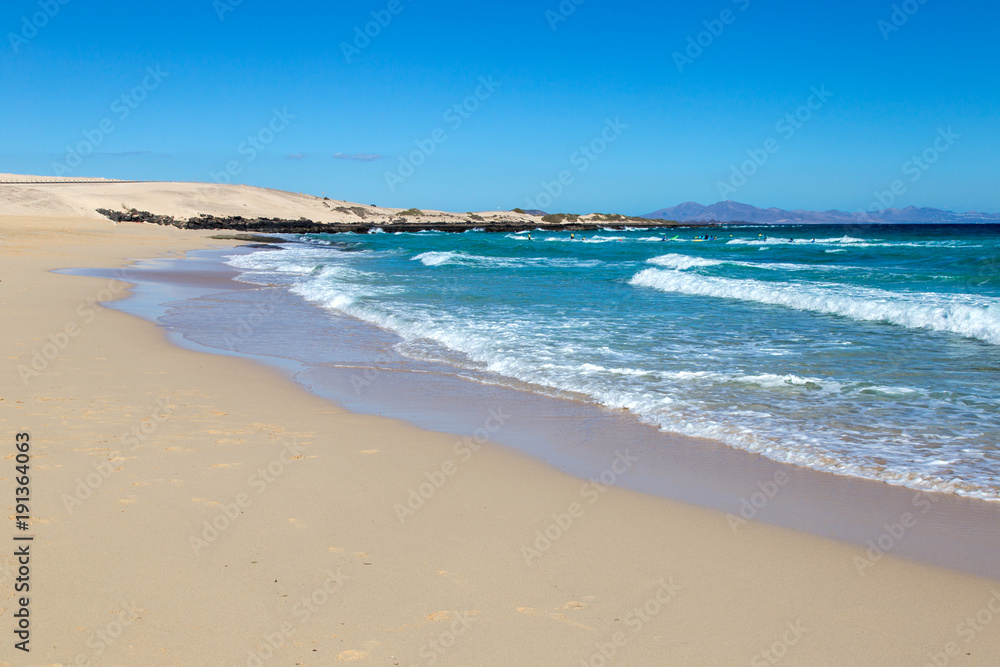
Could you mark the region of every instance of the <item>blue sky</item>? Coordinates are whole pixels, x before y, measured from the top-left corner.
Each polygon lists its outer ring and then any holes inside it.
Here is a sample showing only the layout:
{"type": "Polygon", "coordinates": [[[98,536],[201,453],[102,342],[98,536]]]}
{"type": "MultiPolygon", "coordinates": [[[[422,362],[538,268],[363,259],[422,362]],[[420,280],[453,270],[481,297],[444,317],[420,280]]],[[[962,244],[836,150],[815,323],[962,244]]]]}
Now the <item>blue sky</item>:
{"type": "Polygon", "coordinates": [[[114,3],[65,0],[7,0],[0,11],[0,69],[5,99],[0,108],[0,172],[149,179],[241,182],[381,205],[466,211],[541,205],[549,211],[642,213],[692,200],[707,204],[727,198],[764,207],[855,210],[883,203],[1000,212],[1000,57],[994,43],[1000,11],[994,3],[894,2],[813,3],[754,0],[666,3],[595,0],[482,3],[406,0],[270,3],[259,0],[178,0],[172,3],[114,3]]]}

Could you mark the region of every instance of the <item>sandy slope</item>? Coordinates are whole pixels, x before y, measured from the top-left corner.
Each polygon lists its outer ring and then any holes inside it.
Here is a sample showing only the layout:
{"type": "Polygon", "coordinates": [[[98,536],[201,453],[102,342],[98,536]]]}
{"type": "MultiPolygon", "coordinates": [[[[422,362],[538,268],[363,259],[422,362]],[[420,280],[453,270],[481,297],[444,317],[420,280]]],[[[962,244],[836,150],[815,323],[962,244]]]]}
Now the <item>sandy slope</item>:
{"type": "MultiPolygon", "coordinates": [[[[249,218],[261,217],[294,220],[304,218],[319,222],[367,222],[384,223],[398,218],[400,209],[382,208],[302,194],[242,185],[160,182],[149,183],[93,182],[77,183],[70,179],[59,182],[36,184],[19,184],[0,183],[0,215],[19,216],[48,216],[52,215],[104,219],[95,209],[101,208],[118,211],[134,209],[186,220],[203,214],[221,217],[241,216],[249,218]]],[[[424,210],[420,220],[438,222],[467,222],[471,217],[466,213],[450,213],[424,210]]],[[[517,213],[492,211],[477,213],[483,220],[538,221],[534,217],[517,213]]],[[[0,181],[32,179],[36,177],[0,175],[0,181]]]]}

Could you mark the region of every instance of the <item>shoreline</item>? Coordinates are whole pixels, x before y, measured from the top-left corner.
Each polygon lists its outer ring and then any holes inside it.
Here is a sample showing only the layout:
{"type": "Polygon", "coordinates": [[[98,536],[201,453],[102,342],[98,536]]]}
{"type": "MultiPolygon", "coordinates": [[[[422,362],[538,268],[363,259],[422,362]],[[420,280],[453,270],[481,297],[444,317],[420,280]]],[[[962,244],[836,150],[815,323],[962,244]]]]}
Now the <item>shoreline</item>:
{"type": "Polygon", "coordinates": [[[222,245],[189,232],[95,221],[1,219],[6,348],[5,430],[29,429],[37,445],[38,481],[49,491],[37,500],[38,624],[32,639],[45,660],[70,662],[79,656],[119,664],[253,663],[251,658],[308,664],[470,664],[596,664],[611,649],[625,664],[753,664],[780,649],[790,664],[921,664],[959,648],[966,664],[989,664],[1000,651],[1000,637],[986,627],[967,635],[963,620],[1000,601],[998,582],[884,556],[862,576],[855,571],[852,546],[756,522],[734,536],[721,513],[612,487],[591,504],[577,480],[505,447],[483,446],[449,476],[445,463],[456,459],[456,437],[414,428],[396,420],[352,414],[288,382],[281,373],[241,359],[197,353],[170,345],[164,332],[133,316],[103,309],[24,386],[16,368],[79,316],[76,309],[109,288],[109,281],[50,273],[55,268],[126,265],[134,258],[222,245]],[[408,491],[441,476],[447,481],[401,524],[392,506],[406,502],[408,491]],[[60,497],[91,473],[112,468],[80,506],[68,514],[60,497]],[[89,641],[110,624],[118,622],[121,639],[104,644],[100,655],[89,641]],[[210,541],[202,526],[227,525],[210,541]],[[200,535],[209,547],[195,552],[190,538],[200,535]],[[524,547],[541,552],[533,563],[525,563],[524,547]],[[125,448],[134,426],[145,438],[125,448]]]}
{"type": "MultiPolygon", "coordinates": [[[[587,400],[555,396],[493,381],[445,364],[423,364],[392,351],[397,336],[347,315],[335,315],[279,288],[276,294],[245,303],[245,309],[221,310],[202,325],[212,331],[229,321],[252,322],[252,337],[276,338],[287,322],[300,329],[312,313],[326,313],[332,324],[324,334],[303,332],[304,337],[322,335],[333,347],[350,349],[356,340],[366,341],[358,353],[349,353],[345,359],[316,361],[296,354],[294,338],[276,350],[247,347],[244,337],[231,338],[229,351],[207,343],[193,330],[170,328],[175,343],[208,354],[233,354],[282,371],[292,381],[354,413],[388,416],[428,430],[462,436],[480,426],[469,415],[487,414],[491,405],[513,406],[524,425],[492,434],[495,441],[584,481],[595,479],[618,452],[604,443],[622,441],[641,456],[641,466],[616,479],[616,486],[722,512],[735,535],[753,520],[836,539],[860,548],[860,564],[889,552],[912,560],[1000,580],[1000,502],[917,488],[779,461],[717,441],[662,431],[639,420],[636,415],[600,406],[587,400]],[[901,536],[890,529],[907,515],[914,517],[901,536]],[[255,311],[268,313],[260,322],[252,320],[255,311]],[[276,328],[268,320],[283,322],[276,328]]],[[[145,262],[125,270],[123,276],[135,285],[130,302],[121,302],[121,309],[163,326],[157,303],[170,298],[173,308],[206,311],[226,301],[226,291],[251,296],[261,288],[234,280],[240,272],[222,262],[228,251],[200,251],[177,261],[145,262]],[[170,288],[182,288],[191,300],[175,301],[170,288]]],[[[237,253],[250,251],[250,245],[233,249],[237,253]]]]}

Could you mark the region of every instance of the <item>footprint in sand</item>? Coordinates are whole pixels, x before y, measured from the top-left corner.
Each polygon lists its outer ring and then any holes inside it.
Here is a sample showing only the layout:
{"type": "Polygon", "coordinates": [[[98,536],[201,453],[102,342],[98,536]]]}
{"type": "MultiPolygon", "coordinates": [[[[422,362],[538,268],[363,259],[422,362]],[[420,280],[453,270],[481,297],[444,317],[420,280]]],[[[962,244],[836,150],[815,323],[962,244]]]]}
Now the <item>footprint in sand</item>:
{"type": "Polygon", "coordinates": [[[370,652],[371,651],[346,650],[337,655],[336,659],[339,661],[358,661],[366,659],[370,652]]]}
{"type": "Polygon", "coordinates": [[[576,601],[570,601],[558,608],[563,610],[572,609],[579,609],[583,608],[587,606],[587,604],[582,602],[576,601]]]}
{"type": "Polygon", "coordinates": [[[516,611],[522,614],[533,616],[541,616],[557,622],[565,623],[588,630],[594,631],[594,628],[569,620],[562,614],[544,611],[529,607],[517,607],[516,611]]]}
{"type": "Polygon", "coordinates": [[[452,617],[452,613],[448,611],[439,611],[431,614],[426,617],[428,621],[442,621],[450,619],[452,617]]]}
{"type": "Polygon", "coordinates": [[[337,655],[336,660],[341,661],[358,661],[367,659],[371,652],[372,648],[379,645],[379,642],[375,641],[368,641],[364,644],[370,648],[362,650],[354,650],[352,649],[343,651],[337,655]]]}

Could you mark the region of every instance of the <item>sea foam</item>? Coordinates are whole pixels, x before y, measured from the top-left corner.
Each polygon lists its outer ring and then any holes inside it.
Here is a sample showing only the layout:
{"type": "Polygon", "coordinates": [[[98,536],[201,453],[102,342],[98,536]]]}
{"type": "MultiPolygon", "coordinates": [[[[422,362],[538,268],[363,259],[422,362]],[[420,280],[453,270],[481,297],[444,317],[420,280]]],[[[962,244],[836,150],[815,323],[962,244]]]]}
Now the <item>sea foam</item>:
{"type": "Polygon", "coordinates": [[[740,300],[846,317],[860,321],[883,322],[909,328],[948,332],[1000,346],[1000,306],[997,302],[975,301],[962,296],[928,293],[896,293],[879,289],[810,283],[772,282],[701,276],[676,270],[645,269],[631,278],[630,284],[673,293],[740,300]]]}

